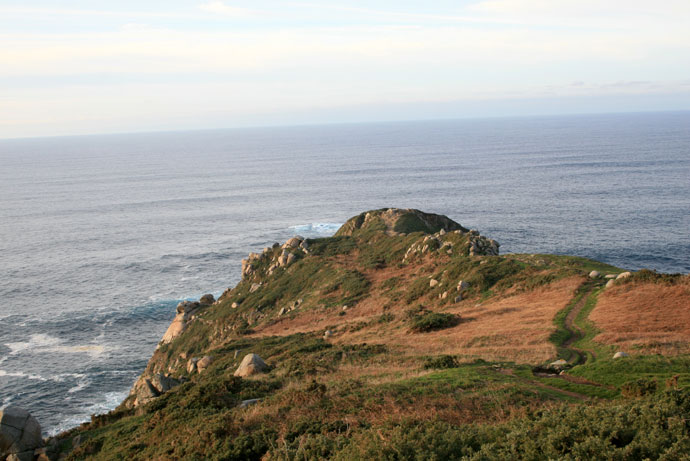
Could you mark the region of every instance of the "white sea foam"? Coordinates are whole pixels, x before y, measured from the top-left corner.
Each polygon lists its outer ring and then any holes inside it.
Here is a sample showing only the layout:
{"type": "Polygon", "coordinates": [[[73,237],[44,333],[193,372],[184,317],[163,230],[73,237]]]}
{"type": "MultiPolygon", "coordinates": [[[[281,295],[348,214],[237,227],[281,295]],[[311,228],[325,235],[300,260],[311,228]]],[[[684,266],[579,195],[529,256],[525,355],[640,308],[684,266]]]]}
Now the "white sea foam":
{"type": "Polygon", "coordinates": [[[48,379],[39,375],[30,374],[22,372],[15,372],[3,370],[0,369],[0,377],[17,377],[40,381],[48,381],[48,379]]]}
{"type": "Polygon", "coordinates": [[[292,226],[289,228],[293,230],[297,233],[310,235],[329,236],[335,233],[342,225],[342,223],[312,223],[292,226]]]}
{"type": "Polygon", "coordinates": [[[81,375],[78,380],[76,385],[67,390],[67,393],[71,394],[79,391],[88,387],[90,383],[91,385],[91,380],[86,377],[86,375],[81,375]]]}
{"type": "Polygon", "coordinates": [[[61,343],[62,341],[58,338],[53,337],[45,334],[32,334],[28,342],[19,342],[5,343],[5,345],[11,349],[10,354],[13,355],[28,349],[35,350],[39,350],[48,347],[52,347],[61,343]]]}
{"type": "Polygon", "coordinates": [[[20,342],[6,343],[5,345],[10,348],[10,355],[15,355],[27,351],[34,353],[86,353],[93,357],[97,357],[106,352],[112,351],[116,347],[99,344],[71,345],[65,345],[63,340],[44,334],[32,334],[28,342],[20,342]]]}

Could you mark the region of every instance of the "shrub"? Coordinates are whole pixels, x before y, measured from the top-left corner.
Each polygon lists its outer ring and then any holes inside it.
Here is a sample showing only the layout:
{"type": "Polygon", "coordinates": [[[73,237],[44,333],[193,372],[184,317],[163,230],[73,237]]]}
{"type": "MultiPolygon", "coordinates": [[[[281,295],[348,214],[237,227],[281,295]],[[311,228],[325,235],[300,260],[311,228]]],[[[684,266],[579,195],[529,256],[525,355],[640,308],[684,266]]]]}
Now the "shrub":
{"type": "Polygon", "coordinates": [[[428,358],[424,364],[424,369],[441,369],[458,368],[459,364],[454,356],[448,355],[443,355],[441,356],[428,358]]]}
{"type": "Polygon", "coordinates": [[[657,391],[657,381],[648,379],[640,379],[624,383],[621,387],[621,392],[624,396],[629,397],[640,397],[653,394],[657,391]]]}
{"type": "Polygon", "coordinates": [[[428,312],[417,316],[412,321],[411,330],[414,332],[426,332],[448,328],[456,325],[459,323],[459,319],[455,314],[441,313],[428,312]]]}

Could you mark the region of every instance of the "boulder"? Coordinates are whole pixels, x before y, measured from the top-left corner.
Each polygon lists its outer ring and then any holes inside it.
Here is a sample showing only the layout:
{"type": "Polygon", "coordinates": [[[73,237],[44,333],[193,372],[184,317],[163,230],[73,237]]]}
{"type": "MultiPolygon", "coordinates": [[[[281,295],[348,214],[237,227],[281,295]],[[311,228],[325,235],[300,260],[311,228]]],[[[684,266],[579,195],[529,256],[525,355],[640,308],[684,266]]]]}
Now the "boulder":
{"type": "Polygon", "coordinates": [[[137,381],[133,387],[130,393],[134,398],[132,403],[133,407],[136,407],[147,403],[160,395],[160,394],[148,378],[141,376],[137,381]]]}
{"type": "Polygon", "coordinates": [[[599,277],[600,277],[600,273],[598,271],[594,270],[589,273],[589,278],[595,279],[599,277]]]}
{"type": "Polygon", "coordinates": [[[252,274],[254,270],[254,266],[252,265],[248,259],[244,259],[241,261],[242,267],[242,271],[241,269],[242,277],[243,278],[244,278],[252,274]]]}
{"type": "Polygon", "coordinates": [[[22,461],[32,461],[34,458],[34,450],[43,446],[43,441],[40,424],[29,412],[21,408],[13,406],[10,406],[0,411],[0,459],[14,459],[22,461]]]}
{"type": "Polygon", "coordinates": [[[460,280],[457,285],[457,290],[458,292],[462,292],[468,289],[470,285],[468,282],[460,280]]]}
{"type": "Polygon", "coordinates": [[[304,239],[299,237],[294,237],[287,240],[285,244],[284,243],[283,248],[298,248],[304,239]]]}
{"type": "Polygon", "coordinates": [[[161,340],[161,344],[166,344],[171,342],[183,333],[186,328],[188,323],[190,320],[192,315],[197,312],[201,304],[197,302],[183,301],[177,305],[177,314],[161,340]]]}
{"type": "Polygon", "coordinates": [[[613,357],[615,359],[627,357],[630,355],[625,352],[621,351],[618,352],[616,352],[613,357]]]}
{"type": "Polygon", "coordinates": [[[163,374],[159,373],[153,376],[150,381],[152,386],[157,390],[159,394],[162,394],[177,386],[182,383],[179,380],[163,374]]]}
{"type": "Polygon", "coordinates": [[[333,336],[333,332],[330,330],[326,330],[324,334],[324,338],[329,338],[333,336]]]}
{"type": "Polygon", "coordinates": [[[200,303],[199,302],[187,301],[181,301],[177,306],[176,310],[178,314],[183,313],[190,313],[196,310],[200,307],[200,303]]]}
{"type": "Polygon", "coordinates": [[[631,276],[632,275],[631,272],[622,272],[624,273],[620,273],[616,278],[617,279],[623,279],[631,276]]]}
{"type": "Polygon", "coordinates": [[[254,353],[250,353],[245,356],[239,366],[237,370],[235,371],[234,376],[245,377],[254,375],[260,373],[269,372],[269,366],[265,363],[261,357],[254,353]]]}
{"type": "Polygon", "coordinates": [[[549,364],[549,368],[559,371],[561,370],[568,365],[568,361],[561,359],[559,359],[549,364]]]}
{"type": "Polygon", "coordinates": [[[430,287],[434,287],[438,285],[439,283],[439,281],[435,279],[430,279],[429,284],[430,287]]]}
{"type": "Polygon", "coordinates": [[[231,306],[231,308],[235,309],[239,307],[239,304],[237,302],[233,302],[231,306]]]}
{"type": "Polygon", "coordinates": [[[197,369],[196,363],[201,359],[197,357],[196,358],[192,357],[187,363],[187,367],[186,368],[188,373],[190,374],[194,373],[197,369]]]}
{"type": "Polygon", "coordinates": [[[608,288],[612,287],[615,283],[615,280],[611,279],[606,283],[605,287],[608,288]]]}
{"type": "Polygon", "coordinates": [[[203,305],[210,305],[214,303],[215,301],[215,297],[211,294],[205,294],[200,298],[199,303],[203,305]]]}
{"type": "Polygon", "coordinates": [[[458,303],[463,300],[462,295],[461,293],[460,295],[459,295],[454,298],[454,302],[457,303],[458,303]]]}
{"type": "Polygon", "coordinates": [[[241,403],[237,406],[240,408],[245,408],[253,405],[258,403],[261,400],[257,398],[258,399],[250,399],[241,401],[241,403]]]}
{"type": "Polygon", "coordinates": [[[608,279],[616,279],[616,274],[608,274],[603,278],[608,279]]]}
{"type": "Polygon", "coordinates": [[[203,356],[196,364],[196,368],[199,374],[200,373],[201,373],[207,369],[211,364],[213,360],[214,359],[210,356],[203,356]]]}

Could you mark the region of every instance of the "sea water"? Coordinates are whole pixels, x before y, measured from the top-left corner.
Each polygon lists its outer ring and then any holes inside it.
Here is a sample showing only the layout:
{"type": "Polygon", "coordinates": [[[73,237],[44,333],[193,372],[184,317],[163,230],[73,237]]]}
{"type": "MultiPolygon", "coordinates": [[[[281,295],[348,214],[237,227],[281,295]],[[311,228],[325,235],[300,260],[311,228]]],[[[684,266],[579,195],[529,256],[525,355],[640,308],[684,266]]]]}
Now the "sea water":
{"type": "Polygon", "coordinates": [[[387,207],[413,208],[440,213],[501,242],[501,252],[556,253],[586,256],[629,269],[647,268],[670,272],[690,272],[690,113],[667,113],[336,125],[5,140],[0,140],[0,408],[12,403],[26,408],[38,418],[47,434],[53,434],[115,407],[127,394],[174,315],[177,302],[207,293],[219,294],[240,279],[240,260],[250,252],[297,234],[307,237],[330,236],[347,218],[366,210],[387,207]]]}

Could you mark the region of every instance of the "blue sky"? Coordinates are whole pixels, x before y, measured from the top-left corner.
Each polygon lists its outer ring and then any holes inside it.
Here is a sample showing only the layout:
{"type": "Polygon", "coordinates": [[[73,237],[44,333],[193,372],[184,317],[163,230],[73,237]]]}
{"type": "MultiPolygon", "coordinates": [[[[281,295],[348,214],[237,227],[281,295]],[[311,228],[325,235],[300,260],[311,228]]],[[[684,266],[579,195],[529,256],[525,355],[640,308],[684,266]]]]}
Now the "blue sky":
{"type": "Polygon", "coordinates": [[[690,4],[687,0],[627,1],[576,0],[364,1],[192,1],[29,1],[0,0],[0,137],[29,136],[266,125],[574,113],[690,109],[690,4]]]}

